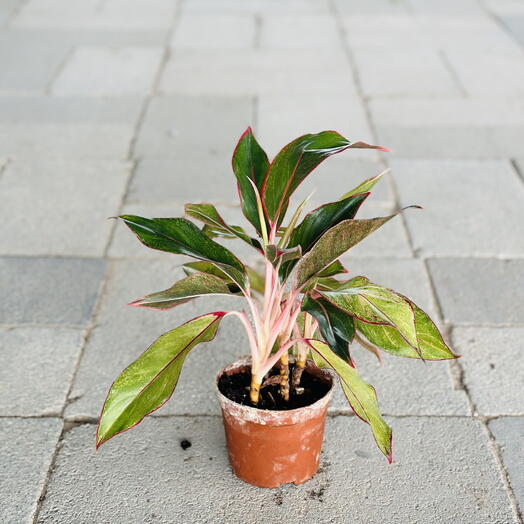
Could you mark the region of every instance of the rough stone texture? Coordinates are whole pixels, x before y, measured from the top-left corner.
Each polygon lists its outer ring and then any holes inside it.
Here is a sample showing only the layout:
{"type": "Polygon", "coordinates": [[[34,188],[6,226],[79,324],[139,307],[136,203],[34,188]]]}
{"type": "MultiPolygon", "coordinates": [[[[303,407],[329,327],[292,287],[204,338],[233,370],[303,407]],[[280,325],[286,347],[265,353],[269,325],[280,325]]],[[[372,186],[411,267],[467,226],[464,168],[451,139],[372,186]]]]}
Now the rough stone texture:
{"type": "MultiPolygon", "coordinates": [[[[177,266],[183,261],[182,257],[167,256],[158,260],[114,262],[110,270],[110,277],[100,308],[97,324],[88,341],[71,395],[75,399],[66,409],[66,416],[74,418],[97,417],[101,409],[107,390],[118,374],[163,333],[197,316],[208,312],[221,311],[243,306],[241,299],[233,297],[221,297],[196,300],[164,312],[138,308],[126,307],[127,303],[146,294],[165,289],[184,275],[177,266]]],[[[187,358],[175,395],[158,414],[181,413],[205,414],[215,412],[213,382],[217,372],[235,359],[249,353],[249,347],[241,324],[235,318],[226,318],[220,328],[219,334],[213,342],[195,348],[187,358]]]]}
{"type": "Polygon", "coordinates": [[[0,416],[60,416],[63,408],[83,342],[82,332],[77,329],[59,329],[36,327],[24,327],[8,329],[0,328],[0,348],[3,358],[3,363],[0,369],[0,382],[2,386],[2,394],[0,398],[0,416]]]}
{"type": "Polygon", "coordinates": [[[453,330],[453,341],[456,351],[463,357],[459,360],[464,371],[463,380],[468,389],[475,407],[479,414],[492,416],[497,415],[524,415],[524,391],[522,387],[522,378],[516,370],[520,370],[524,366],[522,348],[522,342],[524,334],[524,328],[509,328],[499,329],[498,328],[457,328],[453,330]]]}
{"type": "Polygon", "coordinates": [[[37,255],[102,256],[114,223],[107,218],[118,214],[120,204],[130,172],[130,166],[122,163],[95,161],[87,162],[57,159],[50,160],[36,159],[31,161],[15,161],[9,164],[0,180],[0,190],[5,200],[0,208],[0,220],[4,225],[5,231],[0,248],[0,254],[37,255]],[[36,193],[40,198],[34,199],[36,193]]]}
{"type": "MultiPolygon", "coordinates": [[[[523,399],[521,391],[524,267],[522,236],[524,172],[524,73],[522,61],[524,2],[516,0],[28,0],[2,0],[0,7],[0,218],[3,225],[0,248],[0,362],[0,457],[1,522],[83,523],[122,522],[243,522],[250,519],[259,522],[466,523],[484,524],[522,522],[513,501],[523,499],[521,425],[523,399]],[[423,362],[384,355],[381,367],[365,349],[352,349],[361,375],[376,387],[380,406],[394,428],[394,464],[390,467],[376,449],[369,428],[352,415],[338,388],[331,407],[321,472],[308,484],[265,491],[235,480],[229,469],[213,384],[217,370],[248,351],[245,333],[236,318],[226,318],[215,341],[190,353],[174,398],[139,427],[94,452],[95,421],[113,379],[162,333],[204,312],[246,307],[239,298],[200,299],[165,313],[126,307],[130,300],[169,286],[182,275],[179,265],[189,259],[147,249],[122,225],[104,219],[124,212],[148,216],[182,216],[184,202],[212,202],[229,222],[250,228],[242,218],[230,163],[234,145],[249,124],[270,156],[300,134],[334,128],[349,138],[392,148],[390,155],[367,150],[348,151],[325,162],[295,191],[293,206],[312,193],[310,208],[335,199],[391,164],[393,172],[382,180],[362,209],[361,217],[383,216],[409,204],[423,203],[425,211],[408,210],[343,256],[351,275],[365,275],[414,299],[452,338],[452,347],[464,356],[457,362],[423,362]],[[184,452],[178,443],[187,437],[193,446],[184,452]],[[64,445],[57,443],[65,419],[64,445]],[[58,467],[49,467],[56,452],[58,467]]],[[[255,263],[258,255],[243,243],[224,241],[242,259],[255,263]]]]}
{"type": "Polygon", "coordinates": [[[523,150],[522,142],[518,138],[524,130],[524,103],[518,96],[510,98],[491,98],[489,104],[482,98],[469,99],[403,100],[372,100],[369,105],[381,143],[394,150],[397,157],[456,158],[501,158],[522,154],[523,150]]]}
{"type": "Polygon", "coordinates": [[[224,49],[239,48],[249,48],[255,43],[256,21],[254,16],[247,14],[234,15],[226,14],[203,14],[199,15],[183,14],[179,21],[171,44],[176,48],[188,48],[193,49],[197,48],[212,49],[220,48],[224,49]]]}
{"type": "Polygon", "coordinates": [[[47,38],[43,35],[35,35],[36,37],[25,35],[24,39],[19,38],[17,34],[6,31],[0,33],[0,65],[2,72],[0,76],[0,93],[18,95],[39,92],[43,92],[47,88],[58,68],[66,57],[70,47],[53,38],[47,38]]]}
{"type": "Polygon", "coordinates": [[[81,47],[76,49],[54,81],[51,89],[54,94],[63,95],[82,95],[91,96],[139,94],[149,94],[164,51],[159,47],[144,47],[103,48],[94,46],[92,47],[81,47]],[[111,70],[110,76],[106,73],[111,70]]]}
{"type": "MultiPolygon", "coordinates": [[[[349,97],[345,94],[336,96],[324,97],[314,97],[294,94],[285,96],[268,95],[259,97],[258,104],[256,133],[257,139],[271,158],[286,144],[305,133],[315,133],[326,130],[334,129],[352,141],[361,141],[373,143],[372,135],[370,130],[362,103],[355,97],[349,97]],[[303,110],[307,105],[308,111],[303,110]]],[[[340,154],[337,158],[361,158],[369,161],[376,160],[377,155],[375,151],[354,149],[340,154]]],[[[331,164],[334,159],[329,159],[326,163],[331,164]]],[[[315,178],[320,173],[315,172],[315,178]]]]}
{"type": "Polygon", "coordinates": [[[524,510],[524,474],[522,466],[524,459],[524,418],[508,418],[502,417],[495,420],[490,421],[489,427],[499,445],[502,455],[503,462],[509,473],[509,479],[517,501],[520,511],[524,510]]]}
{"type": "Polygon", "coordinates": [[[491,259],[444,258],[429,260],[429,268],[446,321],[453,324],[494,325],[504,325],[513,324],[522,325],[524,317],[524,260],[499,260],[491,259]]]}
{"type": "Polygon", "coordinates": [[[412,96],[436,97],[455,96],[460,95],[460,91],[447,70],[440,56],[435,52],[420,49],[416,50],[412,49],[409,54],[401,52],[398,47],[386,49],[358,49],[356,57],[364,93],[371,97],[381,97],[408,98],[412,96]]]}
{"type": "Polygon", "coordinates": [[[337,48],[340,44],[339,35],[337,31],[336,22],[332,16],[324,15],[305,15],[296,13],[291,15],[271,16],[264,16],[261,21],[261,27],[260,46],[266,48],[283,48],[316,49],[322,48],[331,49],[337,48]]]}
{"type": "Polygon", "coordinates": [[[524,198],[524,185],[507,161],[469,161],[393,160],[392,167],[402,207],[415,203],[424,207],[423,211],[406,212],[404,216],[411,234],[414,248],[427,256],[486,256],[521,257],[524,253],[524,237],[518,229],[509,225],[524,223],[524,208],[520,203],[524,198]],[[489,195],[491,212],[484,214],[477,211],[486,205],[486,195],[489,195]],[[438,202],[433,198],[437,191],[439,195],[438,202]],[[497,234],[486,234],[491,228],[497,234]]]}
{"type": "Polygon", "coordinates": [[[134,97],[125,97],[114,100],[75,97],[59,98],[34,96],[36,97],[24,97],[24,104],[18,103],[20,99],[8,97],[0,98],[0,155],[5,156],[17,156],[30,159],[54,156],[79,159],[84,157],[123,159],[127,157],[131,139],[142,101],[134,97]]]}
{"type": "Polygon", "coordinates": [[[137,163],[126,200],[127,203],[138,203],[163,204],[174,201],[183,203],[188,202],[197,203],[207,201],[226,203],[239,203],[236,181],[232,170],[230,158],[216,151],[208,150],[201,151],[197,146],[184,154],[184,147],[177,146],[169,151],[174,155],[159,157],[154,156],[141,158],[137,163]]]}
{"type": "Polygon", "coordinates": [[[135,149],[136,156],[148,155],[157,156],[175,155],[185,156],[196,161],[204,154],[219,156],[218,162],[225,162],[232,153],[232,148],[245,128],[251,123],[253,103],[251,97],[227,97],[211,96],[205,97],[183,96],[153,98],[150,104],[140,131],[135,149]]]}
{"type": "Polygon", "coordinates": [[[98,259],[66,258],[0,257],[0,294],[3,298],[0,313],[0,324],[19,324],[23,323],[85,325],[89,322],[98,294],[100,283],[104,275],[105,261],[98,259]]]}
{"type": "Polygon", "coordinates": [[[233,49],[226,54],[216,50],[175,50],[167,64],[159,88],[162,93],[171,93],[201,95],[217,94],[226,96],[245,95],[264,95],[281,94],[283,85],[287,92],[305,95],[328,97],[334,95],[356,96],[356,91],[351,76],[351,71],[342,51],[329,52],[313,49],[305,53],[298,49],[279,49],[277,53],[264,49],[233,49]],[[311,75],[311,63],[315,64],[315,75],[311,75]]]}
{"type": "Polygon", "coordinates": [[[8,523],[32,523],[37,507],[37,501],[43,489],[47,474],[62,428],[62,420],[55,418],[33,419],[0,418],[0,447],[2,459],[2,468],[0,468],[0,489],[3,494],[0,510],[0,521],[8,523]]]}
{"type": "Polygon", "coordinates": [[[27,28],[42,27],[77,29],[85,28],[126,30],[139,29],[161,29],[171,24],[176,2],[169,0],[149,0],[145,2],[141,0],[109,0],[101,4],[96,0],[86,0],[79,3],[73,3],[66,0],[31,0],[25,4],[13,21],[14,26],[27,28]]]}
{"type": "Polygon", "coordinates": [[[511,509],[485,435],[477,421],[451,418],[425,418],[389,419],[395,431],[395,461],[391,467],[373,446],[367,427],[353,416],[328,419],[321,471],[311,482],[298,486],[289,485],[273,490],[254,488],[234,478],[228,466],[221,423],[219,417],[193,418],[157,418],[145,421],[140,428],[105,445],[97,454],[93,449],[95,425],[76,426],[66,435],[40,516],[42,522],[52,521],[59,515],[62,521],[110,521],[117,512],[120,519],[133,522],[159,521],[243,522],[247,511],[261,521],[285,520],[289,522],[382,522],[386,513],[390,522],[476,522],[481,523],[512,522],[511,509]],[[184,451],[178,443],[188,438],[193,445],[184,451]],[[417,492],[417,497],[404,498],[407,492],[417,492]],[[352,493],[341,504],[341,493],[352,493]],[[202,489],[203,482],[209,489],[202,489]]]}

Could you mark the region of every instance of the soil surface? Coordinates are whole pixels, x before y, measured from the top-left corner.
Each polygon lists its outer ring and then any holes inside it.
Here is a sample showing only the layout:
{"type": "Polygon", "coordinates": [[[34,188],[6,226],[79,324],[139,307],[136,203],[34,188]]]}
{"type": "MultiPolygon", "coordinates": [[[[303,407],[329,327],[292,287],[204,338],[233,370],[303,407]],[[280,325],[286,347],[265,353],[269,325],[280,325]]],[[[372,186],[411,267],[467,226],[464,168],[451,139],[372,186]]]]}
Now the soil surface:
{"type": "MultiPolygon", "coordinates": [[[[304,407],[312,404],[324,396],[330,388],[330,384],[311,374],[306,370],[303,372],[300,385],[302,392],[298,393],[291,391],[289,401],[285,402],[279,394],[279,384],[270,384],[261,388],[259,402],[256,406],[251,403],[249,396],[249,388],[251,380],[251,374],[249,370],[246,371],[229,375],[223,373],[218,382],[218,387],[221,393],[231,400],[240,404],[267,410],[289,410],[304,407]]],[[[279,369],[276,367],[270,371],[269,376],[274,376],[279,374],[279,369]]],[[[290,363],[290,377],[292,373],[294,365],[290,363]]]]}

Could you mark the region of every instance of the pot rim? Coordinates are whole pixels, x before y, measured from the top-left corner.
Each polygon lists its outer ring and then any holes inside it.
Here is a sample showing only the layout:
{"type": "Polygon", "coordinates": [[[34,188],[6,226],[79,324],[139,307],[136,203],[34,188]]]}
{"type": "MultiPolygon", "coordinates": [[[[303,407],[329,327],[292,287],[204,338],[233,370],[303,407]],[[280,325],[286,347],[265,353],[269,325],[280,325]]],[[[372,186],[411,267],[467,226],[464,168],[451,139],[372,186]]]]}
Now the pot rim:
{"type": "MultiPolygon", "coordinates": [[[[325,408],[331,399],[335,383],[333,373],[326,369],[317,368],[324,376],[329,378],[330,382],[330,387],[324,395],[312,404],[290,410],[271,410],[258,408],[241,404],[229,398],[222,393],[217,385],[220,378],[226,371],[251,364],[251,357],[244,357],[226,366],[217,373],[215,380],[215,387],[220,404],[222,408],[229,407],[236,413],[246,419],[259,424],[270,425],[289,425],[294,424],[304,417],[308,418],[314,416],[325,408]]],[[[306,366],[309,367],[309,360],[306,366]]]]}

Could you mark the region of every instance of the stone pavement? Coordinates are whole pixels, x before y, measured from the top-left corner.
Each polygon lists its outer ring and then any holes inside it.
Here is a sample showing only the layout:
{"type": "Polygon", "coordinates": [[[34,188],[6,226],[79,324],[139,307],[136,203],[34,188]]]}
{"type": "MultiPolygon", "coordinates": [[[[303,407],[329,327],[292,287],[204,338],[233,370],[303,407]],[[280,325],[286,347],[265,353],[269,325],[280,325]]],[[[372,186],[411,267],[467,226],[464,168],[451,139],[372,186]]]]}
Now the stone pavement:
{"type": "Polygon", "coordinates": [[[190,523],[505,523],[522,522],[524,498],[524,0],[3,0],[0,4],[0,290],[0,493],[0,522],[107,523],[179,522],[190,523]],[[461,359],[453,363],[423,363],[385,357],[381,367],[363,352],[356,355],[364,376],[377,387],[380,403],[394,431],[394,462],[390,467],[375,448],[367,427],[351,416],[339,393],[332,405],[319,475],[304,485],[264,491],[244,484],[230,473],[212,381],[217,370],[245,351],[246,342],[234,320],[225,322],[216,341],[191,353],[174,399],[140,426],[94,452],[95,422],[107,390],[115,376],[161,333],[198,314],[233,305],[225,298],[191,303],[166,313],[126,308],[127,301],[168,286],[180,275],[178,258],[143,248],[122,225],[105,219],[126,211],[147,216],[180,216],[184,201],[215,201],[228,219],[240,220],[229,159],[237,139],[249,123],[270,154],[299,134],[333,128],[352,139],[380,143],[395,151],[387,156],[359,150],[328,160],[298,191],[303,196],[316,186],[315,201],[334,199],[363,179],[391,166],[393,174],[383,181],[364,212],[372,217],[415,202],[425,210],[407,212],[344,257],[351,270],[409,295],[437,318],[461,359]],[[180,448],[182,438],[193,443],[189,450],[180,448]]]}

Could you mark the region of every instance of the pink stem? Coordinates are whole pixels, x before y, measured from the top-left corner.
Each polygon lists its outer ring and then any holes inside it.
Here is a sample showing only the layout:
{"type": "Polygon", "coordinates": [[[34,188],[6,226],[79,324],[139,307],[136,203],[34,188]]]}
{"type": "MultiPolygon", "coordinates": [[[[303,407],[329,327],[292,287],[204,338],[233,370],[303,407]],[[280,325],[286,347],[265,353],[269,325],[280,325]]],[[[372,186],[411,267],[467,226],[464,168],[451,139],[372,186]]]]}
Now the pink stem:
{"type": "Polygon", "coordinates": [[[246,330],[250,345],[253,364],[254,368],[258,367],[259,362],[259,351],[253,330],[245,312],[243,311],[229,311],[225,316],[231,315],[236,316],[240,319],[246,330]]]}

